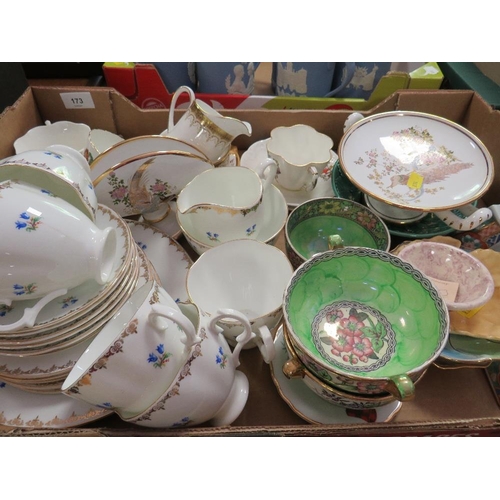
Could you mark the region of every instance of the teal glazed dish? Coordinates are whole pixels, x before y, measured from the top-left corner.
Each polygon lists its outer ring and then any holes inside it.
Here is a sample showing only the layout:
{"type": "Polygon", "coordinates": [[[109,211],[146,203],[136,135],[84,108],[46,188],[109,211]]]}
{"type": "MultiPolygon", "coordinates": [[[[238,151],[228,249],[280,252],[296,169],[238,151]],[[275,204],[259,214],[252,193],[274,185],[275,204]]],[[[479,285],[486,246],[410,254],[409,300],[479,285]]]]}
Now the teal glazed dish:
{"type": "Polygon", "coordinates": [[[350,246],[363,247],[389,251],[391,243],[390,233],[386,225],[373,211],[361,204],[348,199],[325,197],[307,201],[295,208],[288,217],[285,227],[285,242],[287,255],[293,266],[295,268],[314,255],[336,247],[346,247],[350,246]]]}
{"type": "Polygon", "coordinates": [[[324,252],[309,259],[296,270],[284,294],[284,324],[293,347],[302,363],[320,379],[345,391],[364,394],[391,393],[400,401],[412,399],[415,391],[414,382],[438,357],[448,341],[449,333],[449,316],[447,306],[430,280],[408,263],[393,255],[380,250],[357,247],[349,247],[324,252]]]}

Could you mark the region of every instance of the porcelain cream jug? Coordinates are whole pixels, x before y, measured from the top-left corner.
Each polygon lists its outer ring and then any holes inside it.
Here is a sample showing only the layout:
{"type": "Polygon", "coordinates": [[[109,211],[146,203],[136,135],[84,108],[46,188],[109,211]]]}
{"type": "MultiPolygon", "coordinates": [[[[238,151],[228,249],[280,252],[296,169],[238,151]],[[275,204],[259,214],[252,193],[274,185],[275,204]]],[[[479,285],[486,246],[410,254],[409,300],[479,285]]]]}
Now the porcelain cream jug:
{"type": "Polygon", "coordinates": [[[245,167],[221,167],[205,171],[197,176],[180,191],[177,200],[177,209],[179,213],[184,214],[190,217],[199,234],[203,234],[206,241],[213,241],[222,242],[242,238],[257,238],[262,226],[265,213],[262,202],[264,194],[272,183],[276,170],[276,165],[270,165],[269,173],[264,180],[254,171],[245,167]]]}
{"type": "Polygon", "coordinates": [[[220,163],[229,152],[233,140],[240,135],[251,136],[252,128],[249,123],[230,117],[223,116],[206,103],[196,98],[194,92],[188,86],[181,86],[174,94],[170,107],[168,127],[161,135],[168,136],[192,142],[196,146],[214,163],[220,163]],[[189,107],[182,117],[174,125],[174,113],[178,98],[186,92],[189,96],[189,107]]]}

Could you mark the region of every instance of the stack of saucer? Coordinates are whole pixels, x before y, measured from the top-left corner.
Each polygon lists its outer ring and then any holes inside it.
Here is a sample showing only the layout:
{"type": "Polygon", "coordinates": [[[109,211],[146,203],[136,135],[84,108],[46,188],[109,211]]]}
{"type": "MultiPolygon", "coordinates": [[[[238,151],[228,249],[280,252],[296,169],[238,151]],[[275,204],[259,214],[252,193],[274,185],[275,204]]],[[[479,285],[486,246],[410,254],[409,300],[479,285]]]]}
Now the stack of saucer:
{"type": "MultiPolygon", "coordinates": [[[[0,379],[11,386],[33,392],[48,393],[58,393],[65,378],[80,355],[111,317],[113,317],[137,287],[154,278],[155,272],[151,264],[143,252],[134,241],[128,225],[117,213],[105,206],[99,205],[96,216],[96,226],[101,227],[113,226],[116,230],[117,245],[113,268],[113,274],[109,281],[103,285],[90,280],[70,290],[63,296],[54,299],[41,310],[33,326],[14,331],[0,332],[0,379]]],[[[0,324],[9,325],[22,316],[26,307],[31,307],[31,301],[13,301],[10,307],[3,305],[0,311],[0,324]]]]}

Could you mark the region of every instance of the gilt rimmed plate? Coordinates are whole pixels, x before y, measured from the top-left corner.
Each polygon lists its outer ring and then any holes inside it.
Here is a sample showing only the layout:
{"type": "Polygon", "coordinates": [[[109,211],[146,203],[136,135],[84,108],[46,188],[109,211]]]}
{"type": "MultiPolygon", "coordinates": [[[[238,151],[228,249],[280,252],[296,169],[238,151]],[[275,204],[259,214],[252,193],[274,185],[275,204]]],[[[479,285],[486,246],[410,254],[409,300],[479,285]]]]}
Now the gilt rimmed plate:
{"type": "Polygon", "coordinates": [[[37,394],[12,387],[7,384],[0,382],[0,426],[28,429],[59,429],[80,426],[92,422],[110,415],[112,411],[102,409],[62,394],[37,394]]]}
{"type": "Polygon", "coordinates": [[[123,161],[138,155],[160,151],[180,151],[192,153],[208,161],[208,157],[199,149],[192,144],[182,140],[168,136],[154,135],[144,135],[127,139],[120,142],[111,147],[101,154],[96,157],[90,166],[92,181],[109,169],[123,161]]]}
{"type": "Polygon", "coordinates": [[[189,299],[186,286],[186,279],[188,271],[192,264],[192,260],[182,246],[167,234],[157,228],[141,222],[130,220],[128,222],[133,237],[138,246],[143,250],[157,272],[161,285],[174,300],[183,302],[189,299]]]}
{"type": "MultiPolygon", "coordinates": [[[[51,329],[63,323],[69,322],[82,315],[95,306],[106,299],[109,295],[116,291],[116,285],[124,277],[124,273],[128,270],[133,254],[133,240],[128,225],[116,212],[100,204],[96,214],[96,225],[101,229],[110,226],[116,228],[117,240],[117,251],[115,256],[113,270],[114,274],[106,284],[100,285],[93,280],[89,280],[81,285],[70,290],[63,296],[54,299],[43,308],[38,315],[34,326],[19,331],[23,333],[38,332],[51,329]]],[[[10,306],[0,305],[0,325],[6,325],[12,324],[23,316],[25,307],[32,307],[38,300],[14,301],[10,306]]],[[[13,332],[6,332],[6,337],[11,339],[13,332]]]]}
{"type": "Polygon", "coordinates": [[[281,397],[296,414],[307,422],[314,424],[342,424],[365,423],[388,422],[392,420],[403,405],[399,400],[375,409],[354,410],[345,408],[329,403],[316,394],[300,379],[288,379],[283,373],[282,369],[283,365],[288,359],[288,355],[283,334],[283,328],[279,327],[275,339],[276,354],[270,365],[272,378],[281,397]]]}
{"type": "Polygon", "coordinates": [[[201,172],[215,167],[205,156],[196,152],[166,148],[168,149],[150,151],[127,157],[105,169],[92,170],[91,176],[98,202],[113,208],[122,216],[138,215],[153,203],[157,209],[156,204],[177,195],[183,187],[201,172]]]}
{"type": "Polygon", "coordinates": [[[365,193],[380,201],[402,208],[432,212],[458,208],[479,199],[490,187],[494,176],[494,165],[490,153],[479,139],[465,128],[451,121],[431,114],[409,111],[394,111],[372,115],[362,119],[350,127],[340,141],[338,151],[341,167],[352,183],[365,193]]]}
{"type": "MultiPolygon", "coordinates": [[[[337,155],[333,153],[331,161],[320,174],[316,185],[314,189],[310,191],[292,191],[284,189],[279,184],[274,183],[279,190],[283,193],[289,207],[295,207],[303,203],[312,199],[333,196],[333,192],[331,184],[331,174],[334,163],[337,161],[337,155]]],[[[259,170],[259,166],[268,156],[266,145],[270,138],[254,142],[241,156],[240,165],[247,167],[255,171],[259,170]]]]}

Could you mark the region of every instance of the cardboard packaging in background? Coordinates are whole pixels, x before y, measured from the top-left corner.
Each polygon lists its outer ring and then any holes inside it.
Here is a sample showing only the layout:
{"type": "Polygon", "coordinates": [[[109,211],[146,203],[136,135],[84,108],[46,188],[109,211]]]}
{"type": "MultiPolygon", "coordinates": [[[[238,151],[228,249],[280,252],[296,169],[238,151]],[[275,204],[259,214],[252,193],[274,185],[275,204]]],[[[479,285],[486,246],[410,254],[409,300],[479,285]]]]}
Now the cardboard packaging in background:
{"type": "MultiPolygon", "coordinates": [[[[273,382],[270,371],[257,350],[252,349],[242,352],[240,369],[248,376],[250,387],[248,403],[242,413],[230,427],[214,428],[207,425],[194,428],[164,429],[149,429],[127,424],[114,415],[80,428],[57,430],[0,428],[0,435],[87,436],[352,436],[500,435],[500,407],[491,389],[485,369],[442,369],[432,366],[416,387],[416,399],[403,403],[400,411],[391,422],[381,423],[360,422],[347,425],[314,425],[308,423],[293,411],[280,396],[273,382]]],[[[94,128],[107,129],[126,138],[142,135],[161,133],[168,122],[168,109],[141,109],[115,90],[108,88],[84,87],[30,87],[17,101],[0,115],[0,158],[14,154],[13,141],[33,127],[49,121],[66,120],[85,123],[94,128]]],[[[364,111],[365,115],[394,110],[411,110],[432,113],[461,124],[479,137],[490,151],[496,164],[500,164],[500,142],[497,137],[500,126],[500,111],[496,111],[475,92],[468,90],[402,90],[392,94],[372,109],[364,111]]],[[[254,131],[251,137],[239,137],[234,143],[243,151],[254,142],[266,138],[274,127],[299,123],[309,124],[321,132],[331,136],[337,147],[343,132],[343,124],[351,110],[299,110],[233,109],[223,113],[250,122],[254,131]]],[[[498,174],[485,199],[486,204],[500,203],[498,174]]],[[[283,250],[284,242],[282,234],[276,245],[283,250]]],[[[185,111],[177,110],[179,116],[185,111]]]]}

